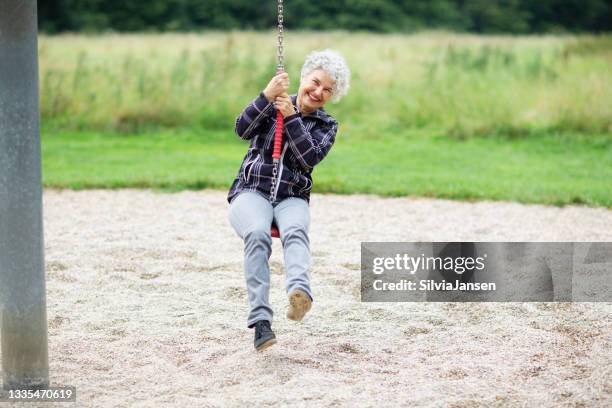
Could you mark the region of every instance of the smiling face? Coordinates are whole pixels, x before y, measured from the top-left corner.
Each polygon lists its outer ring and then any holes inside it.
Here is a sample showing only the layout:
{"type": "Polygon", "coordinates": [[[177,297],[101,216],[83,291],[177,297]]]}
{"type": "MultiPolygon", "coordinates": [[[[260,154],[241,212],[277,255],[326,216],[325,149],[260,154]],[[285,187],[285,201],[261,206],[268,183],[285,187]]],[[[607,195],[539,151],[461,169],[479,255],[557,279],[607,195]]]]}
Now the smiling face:
{"type": "Polygon", "coordinates": [[[333,88],[335,84],[334,80],[330,76],[325,70],[320,69],[316,69],[301,80],[296,103],[302,114],[309,114],[324,106],[327,101],[332,95],[333,88]]]}

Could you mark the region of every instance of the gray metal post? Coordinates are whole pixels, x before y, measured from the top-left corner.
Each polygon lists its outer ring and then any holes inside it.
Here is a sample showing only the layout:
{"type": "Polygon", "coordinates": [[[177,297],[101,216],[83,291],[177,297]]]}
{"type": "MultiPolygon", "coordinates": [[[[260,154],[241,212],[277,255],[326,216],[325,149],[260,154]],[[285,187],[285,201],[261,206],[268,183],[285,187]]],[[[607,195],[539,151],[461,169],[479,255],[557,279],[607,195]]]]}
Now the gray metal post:
{"type": "Polygon", "coordinates": [[[24,388],[39,388],[48,386],[48,354],[42,222],[42,204],[38,88],[37,29],[36,0],[0,0],[0,303],[2,307],[2,319],[0,335],[2,354],[3,385],[5,389],[24,388]]]}

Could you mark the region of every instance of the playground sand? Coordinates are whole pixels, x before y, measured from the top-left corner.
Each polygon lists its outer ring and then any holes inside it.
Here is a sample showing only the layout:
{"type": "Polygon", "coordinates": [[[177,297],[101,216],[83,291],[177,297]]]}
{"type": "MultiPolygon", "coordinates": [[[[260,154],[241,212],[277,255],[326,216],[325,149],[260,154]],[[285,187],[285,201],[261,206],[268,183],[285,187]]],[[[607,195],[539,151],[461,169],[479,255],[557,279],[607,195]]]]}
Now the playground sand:
{"type": "Polygon", "coordinates": [[[275,313],[273,326],[279,343],[259,354],[253,350],[253,332],[246,328],[247,302],[243,272],[242,243],[228,224],[225,192],[209,191],[170,194],[139,190],[99,191],[44,191],[44,207],[51,385],[76,385],[78,406],[98,407],[317,406],[509,407],[530,406],[555,407],[596,407],[612,405],[612,307],[607,303],[360,303],[360,241],[612,241],[612,211],[600,208],[570,207],[561,208],[503,202],[462,202],[417,198],[381,198],[373,196],[313,195],[311,202],[312,287],[316,298],[312,309],[301,324],[287,320],[281,245],[275,239],[271,261],[271,300],[275,313]]]}

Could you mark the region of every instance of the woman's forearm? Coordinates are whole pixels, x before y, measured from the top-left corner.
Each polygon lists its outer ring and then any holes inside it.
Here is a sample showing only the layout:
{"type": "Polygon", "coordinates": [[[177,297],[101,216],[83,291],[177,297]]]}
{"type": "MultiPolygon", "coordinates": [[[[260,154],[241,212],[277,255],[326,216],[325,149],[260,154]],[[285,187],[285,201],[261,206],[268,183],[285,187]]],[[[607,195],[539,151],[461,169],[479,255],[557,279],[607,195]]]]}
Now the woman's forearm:
{"type": "Polygon", "coordinates": [[[273,110],[273,106],[261,92],[253,102],[246,107],[236,120],[235,129],[236,134],[243,139],[248,140],[253,137],[255,129],[260,125],[263,119],[270,116],[273,110]]]}
{"type": "Polygon", "coordinates": [[[309,171],[325,157],[334,143],[337,130],[337,122],[333,121],[326,126],[315,127],[310,133],[305,127],[299,115],[295,114],[285,118],[285,129],[287,136],[287,143],[304,170],[309,171]]]}

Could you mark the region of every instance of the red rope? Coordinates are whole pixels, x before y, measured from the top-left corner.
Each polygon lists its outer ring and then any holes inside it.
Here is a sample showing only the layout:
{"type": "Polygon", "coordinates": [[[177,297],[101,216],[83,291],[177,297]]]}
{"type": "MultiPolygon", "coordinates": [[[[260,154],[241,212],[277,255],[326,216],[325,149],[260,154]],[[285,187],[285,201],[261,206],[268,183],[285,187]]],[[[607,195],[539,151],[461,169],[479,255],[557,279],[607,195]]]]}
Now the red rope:
{"type": "Polygon", "coordinates": [[[279,111],[277,111],[277,120],[276,124],[275,135],[273,155],[273,159],[280,159],[281,155],[282,136],[284,121],[283,114],[279,111]]]}
{"type": "MultiPolygon", "coordinates": [[[[277,107],[277,118],[275,132],[274,144],[272,157],[275,162],[279,161],[281,157],[282,135],[284,123],[284,118],[280,110],[277,107]]],[[[271,236],[277,238],[281,237],[279,231],[274,222],[271,227],[271,236]]],[[[277,72],[277,74],[283,72],[280,68],[277,72]]],[[[280,177],[280,174],[277,176],[280,177]]]]}
{"type": "MultiPolygon", "coordinates": [[[[272,154],[273,159],[279,160],[281,156],[282,135],[284,122],[284,118],[280,110],[277,109],[277,120],[276,124],[274,144],[273,155],[272,154]]],[[[278,70],[277,74],[282,72],[282,70],[278,70]]]]}

